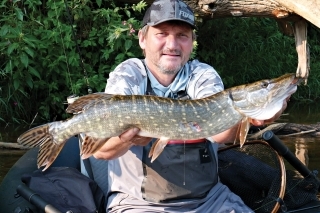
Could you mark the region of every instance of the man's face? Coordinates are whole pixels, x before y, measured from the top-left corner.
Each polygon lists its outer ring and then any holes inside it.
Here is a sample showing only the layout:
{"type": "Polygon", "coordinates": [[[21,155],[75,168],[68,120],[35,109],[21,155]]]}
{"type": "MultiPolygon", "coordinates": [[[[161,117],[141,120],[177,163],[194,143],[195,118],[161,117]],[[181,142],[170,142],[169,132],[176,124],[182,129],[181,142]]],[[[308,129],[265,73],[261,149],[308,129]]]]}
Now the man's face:
{"type": "Polygon", "coordinates": [[[146,62],[150,70],[156,72],[160,72],[166,74],[175,75],[181,68],[189,59],[193,47],[192,28],[187,24],[180,24],[168,22],[164,22],[153,27],[149,27],[149,28],[145,36],[139,33],[139,39],[140,47],[144,50],[145,54],[146,62]]]}

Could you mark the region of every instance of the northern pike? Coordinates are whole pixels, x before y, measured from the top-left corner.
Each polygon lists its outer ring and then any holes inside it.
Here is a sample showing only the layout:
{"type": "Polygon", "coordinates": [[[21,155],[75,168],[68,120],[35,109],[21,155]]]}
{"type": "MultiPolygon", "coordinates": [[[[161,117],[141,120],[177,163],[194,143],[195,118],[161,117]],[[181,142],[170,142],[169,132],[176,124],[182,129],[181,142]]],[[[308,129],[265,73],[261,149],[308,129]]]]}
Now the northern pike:
{"type": "Polygon", "coordinates": [[[192,100],[178,100],[162,97],[143,95],[114,95],[103,93],[96,93],[82,96],[69,105],[66,111],[75,115],[69,119],[49,123],[31,129],[22,134],[18,139],[18,143],[30,147],[40,146],[38,157],[38,168],[45,166],[44,171],[51,165],[68,139],[73,136],[82,133],[86,135],[83,141],[80,154],[82,158],[88,158],[98,150],[109,138],[120,135],[130,128],[136,127],[140,129],[138,135],[147,137],[158,138],[158,140],[152,148],[149,154],[153,160],[162,152],[169,140],[184,140],[206,138],[215,135],[228,129],[248,118],[263,120],[270,119],[282,108],[284,100],[296,91],[299,80],[295,78],[295,74],[286,74],[277,78],[258,81],[254,83],[233,87],[204,98],[192,100]]]}

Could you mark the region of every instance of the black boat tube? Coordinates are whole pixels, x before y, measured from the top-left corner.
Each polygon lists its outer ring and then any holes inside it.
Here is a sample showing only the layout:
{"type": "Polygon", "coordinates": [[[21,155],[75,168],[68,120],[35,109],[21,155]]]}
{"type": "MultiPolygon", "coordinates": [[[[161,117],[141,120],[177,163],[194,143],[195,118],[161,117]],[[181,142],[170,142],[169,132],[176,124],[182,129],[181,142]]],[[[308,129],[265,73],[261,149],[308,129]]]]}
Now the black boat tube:
{"type": "MultiPolygon", "coordinates": [[[[291,152],[287,146],[285,146],[283,142],[270,130],[268,130],[262,134],[262,138],[269,143],[270,146],[275,150],[289,162],[303,177],[312,176],[313,176],[319,181],[315,174],[306,167],[295,155],[291,152]]],[[[320,188],[317,190],[320,191],[320,188]]]]}
{"type": "Polygon", "coordinates": [[[41,197],[41,196],[30,189],[30,188],[23,184],[22,184],[17,187],[17,192],[25,199],[38,208],[42,210],[44,210],[45,213],[60,213],[62,212],[58,210],[51,205],[42,198],[41,197]]]}

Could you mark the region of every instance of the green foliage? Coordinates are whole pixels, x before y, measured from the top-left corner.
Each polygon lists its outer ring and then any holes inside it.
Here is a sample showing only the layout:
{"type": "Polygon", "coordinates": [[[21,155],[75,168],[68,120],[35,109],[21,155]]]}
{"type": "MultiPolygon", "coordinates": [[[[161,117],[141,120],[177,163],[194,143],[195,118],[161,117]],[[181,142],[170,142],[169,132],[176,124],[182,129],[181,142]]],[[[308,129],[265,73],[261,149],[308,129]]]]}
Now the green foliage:
{"type": "MultiPolygon", "coordinates": [[[[217,19],[206,21],[199,29],[198,34],[198,58],[212,65],[219,72],[227,87],[239,85],[267,78],[272,78],[277,77],[285,73],[295,73],[297,68],[297,56],[294,37],[285,36],[281,34],[275,20],[264,18],[228,18],[224,19],[217,19]]],[[[311,25],[308,30],[308,40],[311,52],[311,70],[307,86],[300,86],[297,92],[294,94],[293,98],[302,101],[313,101],[320,96],[320,85],[319,81],[320,69],[320,40],[319,42],[320,30],[311,25]]]]}
{"type": "Polygon", "coordinates": [[[86,0],[82,1],[29,0],[23,1],[15,0],[11,1],[3,0],[0,7],[1,16],[0,41],[0,121],[17,123],[26,121],[31,122],[35,115],[40,122],[52,120],[58,115],[63,118],[67,116],[64,112],[66,97],[72,94],[82,95],[87,93],[87,86],[95,92],[104,90],[105,85],[108,74],[120,62],[130,57],[142,55],[137,40],[137,31],[141,14],[146,5],[143,1],[133,6],[123,5],[117,5],[112,1],[103,1],[99,0],[93,1],[86,0]]]}
{"type": "MultiPolygon", "coordinates": [[[[35,118],[35,122],[40,123],[67,117],[64,111],[66,98],[72,94],[82,95],[87,94],[89,86],[94,92],[103,91],[109,74],[120,62],[131,57],[141,57],[142,53],[138,44],[137,33],[146,5],[143,1],[135,5],[129,5],[110,0],[103,1],[99,0],[91,1],[87,0],[61,1],[50,0],[46,1],[34,0],[2,0],[0,4],[1,17],[0,36],[0,122],[13,123],[32,122],[35,118]]],[[[297,63],[294,38],[282,35],[279,30],[274,20],[262,18],[229,18],[206,21],[197,31],[198,37],[192,57],[208,63],[215,67],[222,77],[227,87],[243,84],[264,78],[276,77],[288,72],[295,72],[297,63]]],[[[310,26],[308,31],[311,54],[311,72],[307,86],[301,86],[294,96],[296,100],[313,101],[319,96],[320,78],[320,32],[318,28],[310,26]]]]}

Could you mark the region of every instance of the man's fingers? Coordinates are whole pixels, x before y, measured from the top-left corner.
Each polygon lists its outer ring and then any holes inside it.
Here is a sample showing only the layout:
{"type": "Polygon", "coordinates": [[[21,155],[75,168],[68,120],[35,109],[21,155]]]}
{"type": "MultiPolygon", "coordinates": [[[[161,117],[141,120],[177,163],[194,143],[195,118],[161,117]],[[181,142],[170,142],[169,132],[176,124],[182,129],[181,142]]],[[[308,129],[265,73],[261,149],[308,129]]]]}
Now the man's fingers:
{"type": "Polygon", "coordinates": [[[138,145],[143,146],[147,145],[152,139],[153,138],[138,136],[138,135],[134,137],[131,141],[134,145],[138,145]]]}
{"type": "Polygon", "coordinates": [[[135,128],[132,128],[121,134],[119,137],[123,142],[130,142],[128,141],[132,140],[133,137],[137,135],[140,130],[138,128],[134,127],[135,128]]]}

